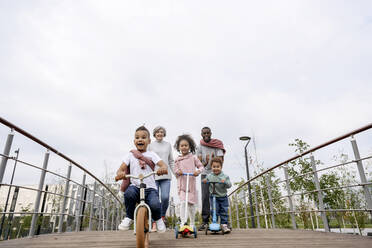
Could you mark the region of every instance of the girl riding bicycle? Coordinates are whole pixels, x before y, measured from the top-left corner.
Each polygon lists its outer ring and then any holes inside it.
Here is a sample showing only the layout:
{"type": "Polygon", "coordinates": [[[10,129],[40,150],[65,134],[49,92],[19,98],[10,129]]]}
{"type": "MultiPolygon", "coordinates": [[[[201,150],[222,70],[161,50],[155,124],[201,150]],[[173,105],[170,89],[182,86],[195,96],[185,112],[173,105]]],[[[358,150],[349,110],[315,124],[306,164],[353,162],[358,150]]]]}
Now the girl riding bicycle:
{"type": "MultiPolygon", "coordinates": [[[[147,174],[151,173],[156,165],[158,165],[157,175],[167,174],[167,166],[155,152],[147,151],[147,147],[150,142],[150,134],[146,127],[142,126],[136,129],[134,141],[137,150],[133,150],[125,157],[123,162],[117,172],[116,180],[123,179],[122,190],[124,193],[124,201],[126,209],[126,216],[118,227],[119,230],[128,230],[134,219],[134,212],[136,205],[140,200],[140,180],[131,178],[128,182],[129,185],[126,189],[125,184],[126,174],[129,174],[129,169],[131,175],[138,176],[141,174],[147,174]]],[[[144,183],[148,186],[145,190],[145,202],[149,205],[152,214],[152,218],[156,221],[158,232],[165,232],[166,228],[161,216],[160,201],[159,201],[157,189],[154,176],[152,176],[144,179],[144,183]]]]}

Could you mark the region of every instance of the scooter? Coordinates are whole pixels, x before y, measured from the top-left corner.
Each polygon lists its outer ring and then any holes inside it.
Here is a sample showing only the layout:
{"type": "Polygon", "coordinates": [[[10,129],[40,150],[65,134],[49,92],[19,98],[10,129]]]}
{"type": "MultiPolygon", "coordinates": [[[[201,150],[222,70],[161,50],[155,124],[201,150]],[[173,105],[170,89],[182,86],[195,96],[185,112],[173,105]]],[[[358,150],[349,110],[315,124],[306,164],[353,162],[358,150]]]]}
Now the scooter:
{"type": "MultiPolygon", "coordinates": [[[[181,223],[179,229],[177,225],[175,229],[175,238],[178,239],[179,234],[183,236],[181,237],[185,237],[189,235],[193,235],[195,239],[196,237],[197,239],[197,231],[195,225],[193,228],[185,223],[181,223]]],[[[182,176],[187,176],[186,185],[186,197],[185,216],[186,222],[187,220],[188,216],[188,201],[189,177],[195,175],[192,173],[183,173],[182,176]]]]}
{"type": "Polygon", "coordinates": [[[211,212],[212,210],[212,223],[208,224],[210,225],[205,229],[205,233],[206,235],[208,234],[208,230],[214,233],[216,233],[221,231],[223,236],[224,234],[224,232],[220,224],[219,225],[217,221],[216,204],[216,197],[215,184],[218,183],[222,183],[220,182],[207,182],[212,184],[212,197],[213,201],[212,206],[211,212]]]}

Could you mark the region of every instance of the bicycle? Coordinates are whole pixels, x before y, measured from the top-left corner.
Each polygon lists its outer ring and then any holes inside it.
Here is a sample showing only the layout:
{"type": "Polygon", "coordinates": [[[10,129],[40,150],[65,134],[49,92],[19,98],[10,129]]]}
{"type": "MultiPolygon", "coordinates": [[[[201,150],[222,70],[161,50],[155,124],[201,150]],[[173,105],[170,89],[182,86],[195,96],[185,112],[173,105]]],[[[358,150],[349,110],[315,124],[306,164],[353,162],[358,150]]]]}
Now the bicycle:
{"type": "Polygon", "coordinates": [[[152,219],[151,214],[151,210],[149,206],[145,202],[145,194],[146,184],[142,182],[146,178],[156,174],[155,171],[145,175],[141,174],[138,176],[128,175],[124,176],[127,178],[140,179],[140,202],[135,209],[134,214],[134,233],[136,236],[137,248],[149,248],[149,233],[151,232],[151,228],[149,228],[149,222],[150,224],[152,219]]]}

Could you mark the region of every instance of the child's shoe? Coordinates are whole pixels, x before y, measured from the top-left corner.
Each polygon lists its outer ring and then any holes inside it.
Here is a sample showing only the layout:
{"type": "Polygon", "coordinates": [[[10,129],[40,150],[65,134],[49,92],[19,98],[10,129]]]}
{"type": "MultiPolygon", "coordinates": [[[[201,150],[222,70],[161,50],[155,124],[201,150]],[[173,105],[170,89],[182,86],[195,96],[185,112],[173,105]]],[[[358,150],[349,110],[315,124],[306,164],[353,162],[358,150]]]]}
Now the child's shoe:
{"type": "Polygon", "coordinates": [[[127,217],[125,217],[119,225],[118,228],[120,230],[129,230],[129,228],[133,222],[133,220],[127,217]]]}
{"type": "Polygon", "coordinates": [[[156,221],[157,231],[160,233],[162,233],[166,231],[166,227],[161,217],[160,219],[156,221]]]}
{"type": "Polygon", "coordinates": [[[227,225],[228,224],[222,224],[222,231],[225,233],[230,233],[231,231],[227,225]]]}
{"type": "Polygon", "coordinates": [[[208,223],[202,223],[199,228],[198,231],[202,231],[206,229],[208,227],[208,223]]]}

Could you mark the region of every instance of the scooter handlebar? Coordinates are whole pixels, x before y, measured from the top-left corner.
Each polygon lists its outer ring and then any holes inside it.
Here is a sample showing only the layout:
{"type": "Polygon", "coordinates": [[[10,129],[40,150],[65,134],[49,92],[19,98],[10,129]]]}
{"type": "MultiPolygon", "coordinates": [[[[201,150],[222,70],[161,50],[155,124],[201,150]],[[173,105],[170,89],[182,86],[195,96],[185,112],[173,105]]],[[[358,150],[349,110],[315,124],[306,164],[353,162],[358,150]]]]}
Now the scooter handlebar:
{"type": "Polygon", "coordinates": [[[208,181],[204,183],[210,184],[208,183],[217,184],[226,184],[223,182],[211,182],[208,181]]]}
{"type": "Polygon", "coordinates": [[[184,176],[190,175],[188,176],[194,176],[194,174],[192,173],[182,173],[183,177],[184,176]]]}

